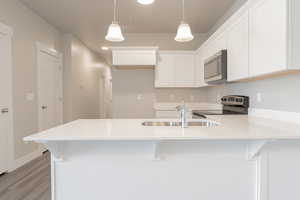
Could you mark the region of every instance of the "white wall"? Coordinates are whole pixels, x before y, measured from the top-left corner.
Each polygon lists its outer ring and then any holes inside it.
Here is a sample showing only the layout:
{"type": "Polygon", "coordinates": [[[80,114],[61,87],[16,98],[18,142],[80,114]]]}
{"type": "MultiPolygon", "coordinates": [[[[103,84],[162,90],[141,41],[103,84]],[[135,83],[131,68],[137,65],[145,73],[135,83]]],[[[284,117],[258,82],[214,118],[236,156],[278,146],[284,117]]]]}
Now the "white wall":
{"type": "Polygon", "coordinates": [[[13,58],[13,94],[14,118],[15,160],[16,159],[20,158],[36,150],[38,145],[31,143],[26,145],[22,140],[22,138],[31,134],[36,133],[38,129],[37,112],[37,100],[29,101],[26,100],[26,93],[32,93],[37,94],[37,85],[36,52],[35,54],[36,46],[36,42],[38,41],[50,47],[60,50],[60,46],[61,33],[55,28],[30,10],[17,0],[0,0],[0,22],[4,23],[13,28],[14,31],[12,52],[13,58]]]}
{"type": "Polygon", "coordinates": [[[65,63],[64,70],[64,121],[66,122],[78,119],[88,119],[99,118],[100,114],[100,87],[99,80],[102,75],[102,71],[99,69],[110,68],[105,63],[103,58],[99,55],[86,47],[83,43],[73,36],[71,35],[65,35],[64,38],[65,63]]]}
{"type": "Polygon", "coordinates": [[[191,89],[187,88],[183,89],[154,89],[154,69],[141,69],[129,70],[115,69],[112,71],[113,87],[113,118],[154,118],[154,102],[179,102],[183,100],[187,102],[206,102],[206,95],[205,91],[199,93],[199,89],[191,89]],[[140,99],[138,98],[140,95],[140,99]]]}

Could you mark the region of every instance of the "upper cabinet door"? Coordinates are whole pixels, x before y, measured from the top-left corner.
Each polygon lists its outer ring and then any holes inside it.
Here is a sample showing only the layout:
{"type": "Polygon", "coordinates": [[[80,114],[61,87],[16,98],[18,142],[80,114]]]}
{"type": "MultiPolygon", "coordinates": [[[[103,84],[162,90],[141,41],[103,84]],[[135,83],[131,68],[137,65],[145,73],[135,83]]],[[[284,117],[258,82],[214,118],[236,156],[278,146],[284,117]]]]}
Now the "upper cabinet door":
{"type": "Polygon", "coordinates": [[[175,85],[178,87],[195,87],[195,58],[194,54],[180,54],[175,56],[175,85]]]}
{"type": "Polygon", "coordinates": [[[195,71],[195,85],[199,87],[203,87],[207,86],[207,84],[204,79],[204,56],[203,49],[199,49],[201,50],[198,50],[195,56],[196,56],[195,71]]]}
{"type": "Polygon", "coordinates": [[[247,11],[239,20],[231,26],[228,32],[227,51],[228,49],[228,79],[229,81],[233,81],[241,79],[246,78],[249,76],[249,14],[247,11]]]}
{"type": "Polygon", "coordinates": [[[175,83],[174,80],[174,75],[175,77],[174,70],[174,55],[170,54],[160,54],[158,60],[158,64],[155,68],[155,87],[173,87],[175,83]]]}
{"type": "Polygon", "coordinates": [[[287,23],[288,19],[287,14],[287,0],[260,0],[257,4],[250,8],[250,76],[254,76],[261,75],[283,70],[287,68],[287,23]]]}
{"type": "Polygon", "coordinates": [[[222,50],[228,49],[227,48],[227,41],[228,31],[227,29],[225,30],[221,33],[220,34],[215,40],[213,46],[214,46],[213,49],[214,49],[213,54],[212,56],[222,50]]]}

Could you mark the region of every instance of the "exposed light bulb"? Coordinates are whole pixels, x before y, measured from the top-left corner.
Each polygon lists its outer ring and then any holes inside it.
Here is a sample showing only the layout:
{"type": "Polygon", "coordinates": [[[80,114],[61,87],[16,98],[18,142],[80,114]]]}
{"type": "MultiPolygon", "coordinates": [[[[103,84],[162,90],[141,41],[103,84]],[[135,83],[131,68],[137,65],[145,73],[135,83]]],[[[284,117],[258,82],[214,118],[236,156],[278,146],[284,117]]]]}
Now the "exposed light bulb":
{"type": "Polygon", "coordinates": [[[152,4],[155,0],[137,0],[137,2],[141,4],[146,5],[152,4]]]}

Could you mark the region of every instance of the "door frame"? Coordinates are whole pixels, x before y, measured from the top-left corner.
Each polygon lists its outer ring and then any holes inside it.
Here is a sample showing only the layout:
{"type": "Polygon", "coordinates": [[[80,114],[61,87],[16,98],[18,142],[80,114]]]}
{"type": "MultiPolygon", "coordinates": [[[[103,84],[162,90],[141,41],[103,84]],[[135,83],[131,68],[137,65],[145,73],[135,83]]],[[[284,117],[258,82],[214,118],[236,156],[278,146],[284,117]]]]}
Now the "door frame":
{"type": "MultiPolygon", "coordinates": [[[[63,54],[52,48],[51,48],[44,44],[40,42],[36,42],[36,57],[37,77],[37,106],[38,126],[38,131],[41,131],[41,126],[40,109],[41,105],[40,98],[40,91],[39,93],[40,87],[40,67],[39,69],[40,57],[41,53],[45,53],[51,56],[56,57],[59,61],[59,67],[56,72],[59,82],[57,90],[57,97],[56,107],[58,112],[57,113],[58,124],[63,124],[63,54]]],[[[38,147],[42,153],[45,150],[43,146],[38,147]]]]}
{"type": "Polygon", "coordinates": [[[105,80],[106,82],[105,76],[104,76],[102,71],[100,72],[99,85],[100,86],[99,89],[100,89],[99,96],[100,97],[99,100],[100,101],[99,104],[100,104],[99,107],[99,117],[103,119],[107,118],[106,117],[105,99],[106,98],[105,89],[105,80]]]}
{"type": "Polygon", "coordinates": [[[10,84],[10,90],[11,102],[9,107],[10,113],[10,119],[11,125],[10,130],[11,130],[8,136],[8,151],[7,149],[8,155],[7,154],[8,158],[7,169],[8,172],[13,170],[15,166],[15,154],[14,131],[14,122],[13,95],[13,64],[12,47],[13,33],[13,29],[10,27],[0,22],[0,34],[6,35],[9,36],[10,40],[10,64],[11,72],[10,77],[11,75],[10,84]]]}

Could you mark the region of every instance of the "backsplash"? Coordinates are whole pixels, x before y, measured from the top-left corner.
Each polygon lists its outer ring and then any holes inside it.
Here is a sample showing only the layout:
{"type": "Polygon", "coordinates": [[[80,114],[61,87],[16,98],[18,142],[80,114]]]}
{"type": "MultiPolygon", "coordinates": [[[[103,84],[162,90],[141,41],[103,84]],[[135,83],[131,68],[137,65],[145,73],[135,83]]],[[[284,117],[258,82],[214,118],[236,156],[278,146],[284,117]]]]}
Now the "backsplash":
{"type": "Polygon", "coordinates": [[[300,74],[295,74],[286,76],[269,79],[261,80],[257,80],[249,82],[235,83],[228,84],[207,88],[203,90],[206,90],[207,98],[208,102],[214,103],[219,101],[218,96],[229,95],[245,95],[250,97],[250,108],[256,108],[276,110],[282,111],[295,112],[300,112],[300,108],[299,104],[300,98],[300,89],[299,91],[300,83],[300,74]]]}

